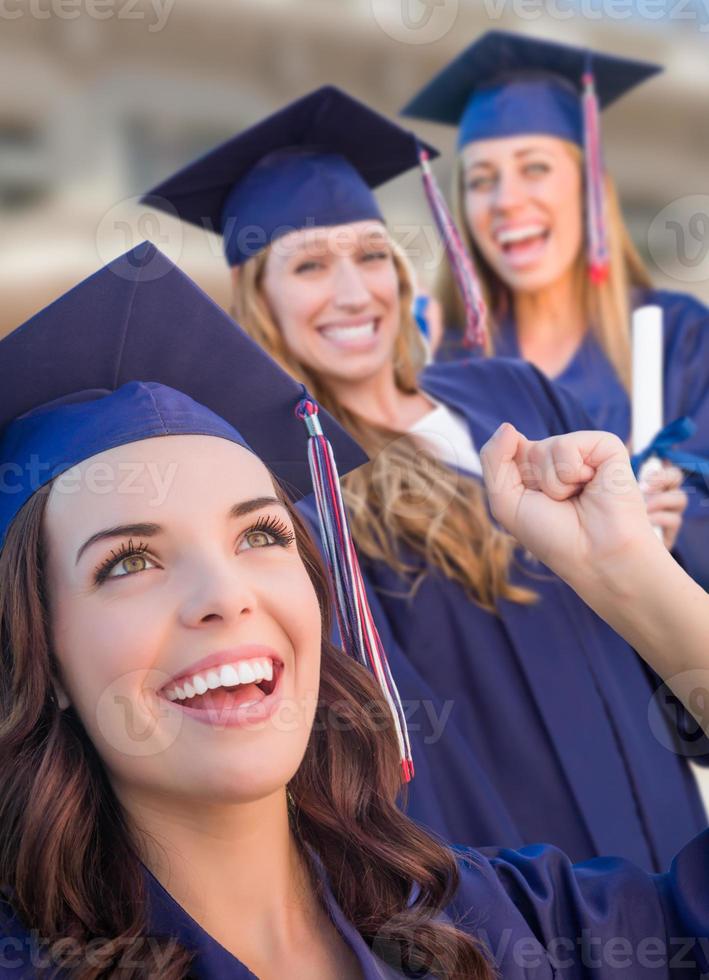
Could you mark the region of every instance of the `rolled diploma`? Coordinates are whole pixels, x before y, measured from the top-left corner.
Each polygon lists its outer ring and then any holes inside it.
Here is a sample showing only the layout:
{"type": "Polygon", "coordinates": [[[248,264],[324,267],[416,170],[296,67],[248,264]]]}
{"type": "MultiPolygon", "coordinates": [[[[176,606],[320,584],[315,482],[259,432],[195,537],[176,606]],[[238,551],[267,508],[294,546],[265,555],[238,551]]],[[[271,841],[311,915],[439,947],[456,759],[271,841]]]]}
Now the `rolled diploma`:
{"type": "MultiPolygon", "coordinates": [[[[638,453],[645,449],[664,425],[663,404],[663,355],[664,351],[662,309],[654,304],[638,308],[633,314],[632,323],[632,451],[638,453]]],[[[656,457],[651,457],[642,465],[638,478],[641,485],[655,472],[662,468],[662,462],[656,457]]],[[[663,532],[656,526],[656,532],[660,538],[663,532]]]]}

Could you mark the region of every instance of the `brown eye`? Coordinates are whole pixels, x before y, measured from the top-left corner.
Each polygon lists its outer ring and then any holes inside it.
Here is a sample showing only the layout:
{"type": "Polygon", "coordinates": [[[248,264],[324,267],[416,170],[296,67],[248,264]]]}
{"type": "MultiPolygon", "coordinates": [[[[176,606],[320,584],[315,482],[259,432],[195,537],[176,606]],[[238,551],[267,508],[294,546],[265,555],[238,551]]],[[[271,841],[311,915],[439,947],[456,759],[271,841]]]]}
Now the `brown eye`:
{"type": "Polygon", "coordinates": [[[256,529],[248,532],[244,537],[244,544],[249,548],[262,548],[276,543],[274,536],[263,530],[256,529]]]}
{"type": "Polygon", "coordinates": [[[146,570],[151,564],[146,556],[142,554],[130,555],[120,560],[108,573],[107,577],[119,577],[132,574],[146,570]]]}

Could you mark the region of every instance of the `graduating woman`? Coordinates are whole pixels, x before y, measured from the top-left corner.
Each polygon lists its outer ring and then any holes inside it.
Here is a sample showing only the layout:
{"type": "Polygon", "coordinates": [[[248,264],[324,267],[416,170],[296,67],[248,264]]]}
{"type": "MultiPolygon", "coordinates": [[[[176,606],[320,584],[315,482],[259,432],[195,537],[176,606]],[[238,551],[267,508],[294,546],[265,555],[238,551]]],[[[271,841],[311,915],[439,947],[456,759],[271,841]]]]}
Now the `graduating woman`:
{"type": "MultiPolygon", "coordinates": [[[[598,112],[659,71],[657,66],[495,30],[484,35],[426,85],[404,109],[406,116],[459,125],[454,191],[456,218],[478,269],[491,323],[488,350],[504,356],[523,357],[572,392],[598,427],[629,440],[631,368],[630,320],[632,309],[651,304],[661,306],[664,324],[664,422],[688,415],[696,425],[695,435],[665,456],[688,469],[684,486],[690,505],[682,518],[682,497],[675,492],[678,473],[669,471],[648,505],[673,552],[697,581],[709,588],[709,462],[702,471],[695,469],[698,458],[709,458],[709,311],[690,295],[655,289],[626,229],[611,176],[602,172],[598,112]]],[[[444,271],[441,287],[447,330],[437,356],[441,360],[469,357],[460,307],[448,271],[444,271]]]]}
{"type": "MultiPolygon", "coordinates": [[[[328,641],[329,587],[317,554],[282,485],[302,494],[308,481],[297,456],[305,450],[304,415],[324,448],[311,401],[193,284],[153,248],[140,248],[108,265],[0,342],[2,377],[0,440],[5,467],[0,518],[0,631],[3,665],[0,693],[0,865],[3,935],[0,978],[141,978],[378,980],[406,976],[470,980],[564,976],[698,977],[707,968],[709,833],[696,837],[663,876],[648,875],[626,861],[605,858],[576,868],[554,847],[497,852],[453,851],[429,838],[394,806],[401,779],[400,723],[390,709],[393,694],[328,641]]],[[[324,414],[320,422],[348,467],[362,457],[324,414]]],[[[334,480],[326,507],[338,506],[334,480]]]]}
{"type": "Polygon", "coordinates": [[[425,352],[411,313],[411,280],[405,261],[389,235],[371,187],[416,165],[419,149],[413,136],[334,88],[312,93],[213,151],[154,190],[151,201],[167,200],[185,220],[221,228],[234,277],[237,319],[252,336],[315,395],[363,445],[374,461],[345,480],[348,511],[375,615],[408,716],[415,757],[426,762],[410,791],[409,814],[448,839],[514,846],[545,839],[579,860],[603,853],[619,853],[648,869],[663,870],[682,840],[706,825],[705,817],[674,716],[661,723],[679,751],[669,753],[647,726],[647,710],[656,684],[629,646],[602,622],[557,578],[522,552],[491,522],[481,484],[478,450],[506,418],[535,439],[590,426],[583,409],[535,369],[520,362],[483,360],[432,366],[418,379],[425,352]]]}

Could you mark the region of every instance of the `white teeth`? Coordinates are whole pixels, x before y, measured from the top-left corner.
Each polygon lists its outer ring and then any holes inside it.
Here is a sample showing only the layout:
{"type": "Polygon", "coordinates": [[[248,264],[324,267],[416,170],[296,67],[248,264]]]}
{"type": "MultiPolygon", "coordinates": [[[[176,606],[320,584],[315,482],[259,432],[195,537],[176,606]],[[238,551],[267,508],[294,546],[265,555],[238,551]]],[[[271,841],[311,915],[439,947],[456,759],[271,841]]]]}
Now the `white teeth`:
{"type": "Polygon", "coordinates": [[[221,686],[220,676],[214,671],[209,671],[206,676],[207,685],[209,689],[215,689],[221,686]]]}
{"type": "Polygon", "coordinates": [[[239,676],[234,666],[230,665],[226,665],[220,669],[219,675],[222,686],[231,686],[238,685],[240,682],[239,676]]]}
{"type": "Polygon", "coordinates": [[[197,694],[204,694],[208,690],[208,686],[205,680],[201,676],[197,675],[192,678],[192,683],[197,694]]]}
{"type": "Polygon", "coordinates": [[[503,229],[496,234],[497,241],[503,245],[515,243],[543,234],[546,230],[544,226],[540,225],[529,225],[516,228],[508,229],[503,229]]]}
{"type": "Polygon", "coordinates": [[[373,336],[375,332],[375,323],[373,320],[364,324],[345,326],[329,326],[323,329],[323,334],[331,339],[344,341],[363,338],[367,338],[373,336]]]}
{"type": "Polygon", "coordinates": [[[259,658],[248,661],[240,661],[233,664],[227,664],[219,668],[210,669],[202,674],[195,674],[189,681],[185,681],[165,691],[165,696],[172,701],[184,701],[220,687],[231,687],[243,684],[259,683],[265,680],[269,682],[273,680],[273,662],[267,658],[259,658]]]}

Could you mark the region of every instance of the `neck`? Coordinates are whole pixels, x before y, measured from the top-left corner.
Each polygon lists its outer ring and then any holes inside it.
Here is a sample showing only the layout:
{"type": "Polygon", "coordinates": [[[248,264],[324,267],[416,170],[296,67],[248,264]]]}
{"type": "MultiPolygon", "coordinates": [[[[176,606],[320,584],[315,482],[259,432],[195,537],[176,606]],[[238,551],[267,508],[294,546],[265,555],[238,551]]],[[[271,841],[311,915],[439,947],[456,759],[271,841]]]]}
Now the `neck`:
{"type": "Polygon", "coordinates": [[[340,381],[332,389],[334,397],[341,406],[372,424],[398,432],[404,432],[434,407],[421,392],[407,393],[400,390],[396,384],[393,365],[389,364],[380,373],[364,380],[344,383],[340,381]]]}
{"type": "Polygon", "coordinates": [[[174,800],[133,799],[125,806],[139,830],[144,863],[178,903],[209,933],[247,963],[266,949],[288,951],[321,913],[304,861],[290,830],[284,789],[270,797],[245,804],[176,804],[174,800]]]}
{"type": "Polygon", "coordinates": [[[531,292],[520,292],[514,295],[514,311],[518,339],[521,346],[527,343],[543,344],[547,342],[555,343],[575,338],[580,340],[587,328],[584,312],[583,293],[583,271],[577,269],[571,271],[559,280],[543,289],[531,292]]]}

